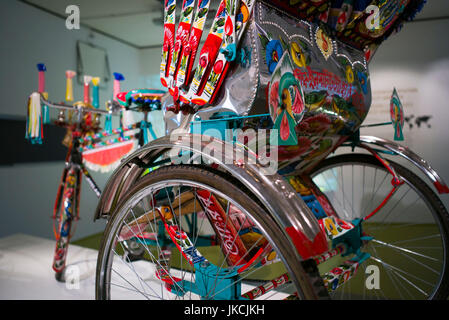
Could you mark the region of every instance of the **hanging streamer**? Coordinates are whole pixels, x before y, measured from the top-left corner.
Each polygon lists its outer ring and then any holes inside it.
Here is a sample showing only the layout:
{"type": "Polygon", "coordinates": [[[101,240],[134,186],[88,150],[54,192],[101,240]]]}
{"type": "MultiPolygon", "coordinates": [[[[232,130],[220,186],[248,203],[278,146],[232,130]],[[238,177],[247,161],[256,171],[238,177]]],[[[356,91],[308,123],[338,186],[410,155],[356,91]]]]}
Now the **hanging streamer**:
{"type": "Polygon", "coordinates": [[[76,74],[76,72],[71,70],[67,70],[65,74],[66,74],[66,101],[69,102],[73,101],[74,100],[73,95],[73,78],[76,74]]]}
{"type": "MultiPolygon", "coordinates": [[[[45,76],[46,68],[45,64],[41,63],[39,63],[38,65],[37,63],[38,75],[38,92],[42,94],[46,100],[47,98],[48,100],[48,94],[45,90],[45,76]]],[[[43,124],[48,124],[50,123],[50,119],[48,106],[44,105],[42,107],[42,116],[43,124]]]]}
{"type": "Polygon", "coordinates": [[[99,107],[99,88],[100,78],[98,77],[93,77],[92,80],[93,87],[92,88],[92,104],[97,110],[99,107]]]}
{"type": "Polygon", "coordinates": [[[40,93],[35,92],[28,98],[27,116],[26,133],[25,138],[33,144],[42,144],[43,134],[42,111],[40,99],[41,96],[40,93]]]}

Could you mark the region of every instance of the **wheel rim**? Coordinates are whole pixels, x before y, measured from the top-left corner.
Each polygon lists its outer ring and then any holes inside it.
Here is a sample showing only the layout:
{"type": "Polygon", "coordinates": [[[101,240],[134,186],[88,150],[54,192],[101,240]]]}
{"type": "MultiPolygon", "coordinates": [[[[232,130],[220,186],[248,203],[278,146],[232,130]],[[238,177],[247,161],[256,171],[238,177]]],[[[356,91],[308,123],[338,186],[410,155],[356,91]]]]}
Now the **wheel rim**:
{"type": "Polygon", "coordinates": [[[269,287],[277,287],[261,298],[281,299],[291,296],[297,289],[293,282],[285,282],[290,276],[283,258],[278,252],[278,247],[272,237],[265,232],[266,227],[257,222],[247,210],[220,191],[200,183],[179,179],[174,179],[152,184],[140,190],[123,205],[120,211],[121,219],[117,218],[107,241],[106,255],[102,262],[101,282],[103,286],[104,298],[134,299],[138,297],[150,299],[228,299],[228,297],[239,297],[261,285],[267,285],[262,291],[269,287]],[[192,265],[179,248],[172,248],[169,267],[164,265],[159,258],[161,252],[171,245],[160,237],[154,237],[152,244],[141,242],[145,250],[145,259],[132,262],[120,258],[125,250],[120,241],[116,241],[117,245],[113,248],[113,239],[119,240],[123,228],[133,229],[133,235],[135,239],[137,231],[142,234],[146,232],[161,233],[161,223],[163,231],[167,237],[167,222],[164,226],[163,219],[156,219],[143,230],[129,227],[129,221],[136,221],[152,208],[158,207],[151,205],[157,192],[173,193],[173,198],[166,202],[173,212],[178,211],[179,215],[174,220],[180,230],[185,232],[195,247],[211,266],[207,268],[196,264],[192,265]],[[193,215],[183,214],[182,196],[188,192],[197,193],[206,190],[222,203],[226,209],[225,226],[232,225],[238,233],[243,235],[240,240],[230,238],[226,245],[234,249],[237,242],[246,237],[244,245],[246,252],[234,261],[234,267],[230,261],[231,249],[227,254],[222,245],[226,230],[222,232],[223,238],[217,235],[218,245],[212,246],[197,246],[200,240],[205,241],[204,236],[214,229],[209,215],[199,212],[200,200],[193,201],[193,215]],[[201,281],[199,277],[207,273],[205,269],[212,275],[201,281]],[[167,281],[161,281],[161,273],[168,273],[167,281]],[[194,224],[189,225],[195,217],[196,219],[196,230],[190,230],[194,224]],[[167,288],[167,282],[171,282],[171,288],[167,288]],[[179,206],[173,202],[178,200],[179,206]],[[253,232],[246,232],[248,228],[253,232]],[[212,274],[210,268],[214,266],[212,274]],[[261,232],[262,236],[256,234],[261,232]],[[217,277],[218,272],[221,276],[217,277]]]}
{"type": "MultiPolygon", "coordinates": [[[[429,199],[410,181],[401,175],[404,182],[398,189],[384,207],[377,212],[374,216],[363,223],[363,230],[370,236],[375,237],[361,250],[370,253],[371,258],[363,264],[354,278],[331,294],[331,298],[344,299],[352,298],[359,299],[428,299],[433,298],[441,284],[446,266],[446,249],[445,234],[437,213],[432,206],[429,199]]],[[[385,168],[359,161],[352,161],[324,166],[313,174],[313,180],[328,198],[341,218],[348,220],[365,217],[376,208],[392,189],[391,181],[392,177],[385,168]]]]}

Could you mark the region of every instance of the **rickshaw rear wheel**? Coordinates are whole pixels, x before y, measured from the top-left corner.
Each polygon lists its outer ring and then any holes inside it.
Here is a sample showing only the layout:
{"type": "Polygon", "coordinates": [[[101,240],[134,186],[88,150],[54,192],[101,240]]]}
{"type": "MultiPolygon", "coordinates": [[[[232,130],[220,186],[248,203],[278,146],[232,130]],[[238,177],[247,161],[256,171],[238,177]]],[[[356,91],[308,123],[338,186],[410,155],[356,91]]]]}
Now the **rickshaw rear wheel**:
{"type": "MultiPolygon", "coordinates": [[[[260,204],[240,182],[225,173],[207,167],[188,165],[165,166],[153,171],[141,178],[124,197],[111,217],[104,233],[97,262],[96,285],[96,299],[124,298],[124,293],[132,293],[132,298],[161,299],[210,299],[219,292],[196,294],[188,293],[177,279],[183,279],[197,285],[197,267],[188,264],[180,249],[172,246],[169,265],[163,265],[157,257],[169,247],[163,235],[166,231],[157,227],[156,220],[164,220],[151,216],[153,220],[145,225],[145,230],[139,230],[142,235],[149,232],[159,235],[144,244],[146,258],[136,262],[126,260],[121,253],[120,243],[123,238],[123,230],[131,230],[131,225],[143,217],[160,204],[168,205],[175,213],[176,229],[187,233],[197,251],[221,271],[233,272],[237,269],[244,270],[236,276],[237,289],[241,295],[261,285],[284,281],[283,274],[288,274],[288,281],[261,297],[274,299],[295,298],[315,299],[320,298],[329,298],[322,279],[318,276],[316,266],[310,266],[310,262],[303,266],[292,242],[281,228],[260,204]],[[205,195],[204,190],[222,204],[224,213],[225,225],[231,224],[238,235],[230,242],[224,243],[221,236],[212,225],[210,215],[205,214],[204,202],[199,201],[198,194],[205,195]],[[240,258],[247,262],[237,261],[233,267],[228,253],[224,254],[224,245],[231,246],[238,242],[248,251],[240,258]],[[172,292],[168,292],[162,281],[147,272],[158,268],[167,271],[172,292]],[[200,245],[199,241],[206,237],[200,229],[212,231],[215,245],[200,245]],[[191,213],[186,213],[187,201],[183,208],[182,199],[190,197],[189,193],[193,194],[190,206],[191,213]],[[273,257],[275,251],[276,263],[262,265],[264,255],[273,257]],[[196,227],[188,226],[187,220],[197,219],[196,227]],[[258,257],[260,250],[265,252],[258,257]]],[[[138,234],[133,230],[133,238],[139,238],[138,234]]]]}

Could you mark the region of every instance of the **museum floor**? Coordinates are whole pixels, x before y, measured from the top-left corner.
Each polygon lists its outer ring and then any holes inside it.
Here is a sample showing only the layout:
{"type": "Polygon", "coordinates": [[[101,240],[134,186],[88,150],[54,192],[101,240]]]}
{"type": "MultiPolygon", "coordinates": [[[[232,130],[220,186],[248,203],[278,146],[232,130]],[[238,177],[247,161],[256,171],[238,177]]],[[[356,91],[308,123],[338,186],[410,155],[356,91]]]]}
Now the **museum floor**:
{"type": "Polygon", "coordinates": [[[54,272],[51,267],[53,256],[55,242],[52,240],[21,234],[16,234],[11,236],[0,238],[0,300],[14,300],[18,299],[25,300],[82,300],[95,298],[95,269],[98,251],[76,245],[70,245],[70,253],[68,256],[68,265],[75,265],[79,267],[79,273],[80,277],[79,285],[60,283],[55,280],[54,276],[54,272]]]}

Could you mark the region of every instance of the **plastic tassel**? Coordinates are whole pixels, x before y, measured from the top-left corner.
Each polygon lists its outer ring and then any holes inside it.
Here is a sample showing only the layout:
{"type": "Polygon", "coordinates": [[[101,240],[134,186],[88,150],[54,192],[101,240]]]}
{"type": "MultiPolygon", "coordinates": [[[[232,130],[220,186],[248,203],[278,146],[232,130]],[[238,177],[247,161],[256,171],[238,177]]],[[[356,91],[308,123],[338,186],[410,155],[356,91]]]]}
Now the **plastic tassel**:
{"type": "MultiPolygon", "coordinates": [[[[123,109],[120,116],[120,124],[122,128],[127,127],[131,125],[136,122],[133,116],[134,112],[132,111],[127,110],[123,109]]],[[[118,73],[113,73],[114,77],[114,84],[113,88],[114,100],[117,101],[117,95],[122,92],[121,91],[121,87],[120,82],[125,80],[124,76],[122,74],[118,73]]]]}
{"type": "MultiPolygon", "coordinates": [[[[125,80],[124,76],[120,73],[114,72],[113,74],[114,78],[113,87],[113,101],[119,101],[117,100],[117,96],[121,91],[121,87],[120,82],[125,80]]],[[[120,115],[120,127],[123,127],[123,112],[121,112],[120,115]]]]}
{"type": "MultiPolygon", "coordinates": [[[[50,116],[49,109],[47,105],[43,105],[42,108],[42,114],[43,124],[50,124],[50,116]]],[[[48,101],[48,94],[47,92],[43,92],[42,95],[46,101],[47,99],[48,101]]]]}
{"type": "Polygon", "coordinates": [[[33,144],[42,144],[43,134],[42,109],[40,100],[41,94],[36,92],[30,95],[28,100],[26,132],[25,138],[33,144]]]}
{"type": "Polygon", "coordinates": [[[38,65],[37,63],[38,75],[38,92],[41,93],[45,92],[45,76],[46,68],[45,64],[41,63],[39,63],[38,65]]]}
{"type": "Polygon", "coordinates": [[[90,104],[90,83],[93,77],[85,75],[87,76],[84,76],[84,91],[83,100],[85,104],[90,104]]]}
{"type": "Polygon", "coordinates": [[[74,100],[73,93],[73,78],[76,74],[76,72],[71,70],[67,70],[66,73],[66,101],[69,102],[73,101],[74,100]]]}
{"type": "MultiPolygon", "coordinates": [[[[38,75],[38,92],[42,94],[47,101],[48,98],[48,94],[45,90],[45,76],[46,68],[45,64],[41,63],[39,63],[38,65],[37,63],[38,75]]],[[[50,123],[50,119],[48,106],[44,105],[42,107],[43,120],[43,124],[48,124],[50,123]]]]}
{"type": "Polygon", "coordinates": [[[92,88],[92,104],[97,110],[99,107],[99,88],[100,78],[98,77],[93,77],[92,80],[93,87],[92,88]]]}

